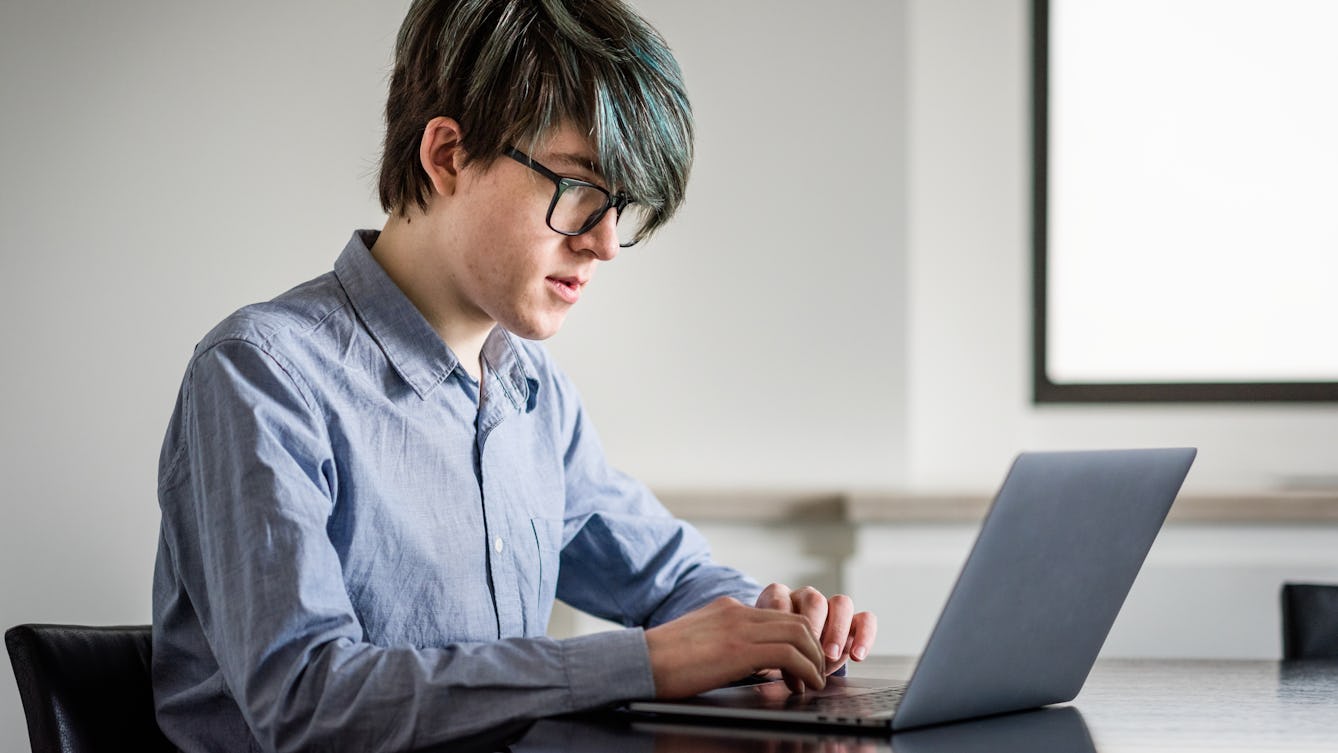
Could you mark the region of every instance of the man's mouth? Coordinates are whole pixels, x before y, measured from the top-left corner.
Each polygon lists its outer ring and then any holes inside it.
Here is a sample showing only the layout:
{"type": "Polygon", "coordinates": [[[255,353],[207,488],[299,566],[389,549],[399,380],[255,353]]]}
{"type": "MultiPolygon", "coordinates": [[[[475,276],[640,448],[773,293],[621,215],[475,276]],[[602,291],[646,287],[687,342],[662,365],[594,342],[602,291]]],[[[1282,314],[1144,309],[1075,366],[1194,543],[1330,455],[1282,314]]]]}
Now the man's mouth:
{"type": "Polygon", "coordinates": [[[583,287],[589,281],[572,276],[559,277],[555,276],[546,278],[546,282],[562,300],[569,304],[573,304],[578,301],[583,287]]]}

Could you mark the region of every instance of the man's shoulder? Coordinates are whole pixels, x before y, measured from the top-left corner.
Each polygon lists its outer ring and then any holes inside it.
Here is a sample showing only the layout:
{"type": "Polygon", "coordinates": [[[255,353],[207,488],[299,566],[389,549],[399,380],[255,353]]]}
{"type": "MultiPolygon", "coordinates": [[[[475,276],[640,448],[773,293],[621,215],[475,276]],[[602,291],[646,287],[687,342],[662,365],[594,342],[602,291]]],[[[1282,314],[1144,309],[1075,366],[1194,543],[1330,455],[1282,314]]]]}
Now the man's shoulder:
{"type": "Polygon", "coordinates": [[[279,343],[287,343],[287,349],[298,343],[306,342],[316,345],[309,336],[348,309],[348,301],[334,273],[327,273],[293,288],[271,300],[247,305],[229,315],[205,335],[197,347],[197,354],[206,352],[221,344],[240,341],[269,352],[279,343]]]}

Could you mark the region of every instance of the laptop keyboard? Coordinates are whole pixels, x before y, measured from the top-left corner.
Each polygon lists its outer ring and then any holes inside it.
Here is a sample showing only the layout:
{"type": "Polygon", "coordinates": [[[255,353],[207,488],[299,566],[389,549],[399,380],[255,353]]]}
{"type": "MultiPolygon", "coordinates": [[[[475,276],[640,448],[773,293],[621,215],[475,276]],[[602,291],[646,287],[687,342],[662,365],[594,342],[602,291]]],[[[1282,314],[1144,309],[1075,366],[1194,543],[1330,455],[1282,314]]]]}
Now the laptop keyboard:
{"type": "Polygon", "coordinates": [[[866,691],[854,691],[837,695],[813,697],[805,706],[805,710],[831,717],[846,718],[858,718],[886,713],[895,709],[900,702],[905,692],[905,685],[900,685],[866,691]]]}

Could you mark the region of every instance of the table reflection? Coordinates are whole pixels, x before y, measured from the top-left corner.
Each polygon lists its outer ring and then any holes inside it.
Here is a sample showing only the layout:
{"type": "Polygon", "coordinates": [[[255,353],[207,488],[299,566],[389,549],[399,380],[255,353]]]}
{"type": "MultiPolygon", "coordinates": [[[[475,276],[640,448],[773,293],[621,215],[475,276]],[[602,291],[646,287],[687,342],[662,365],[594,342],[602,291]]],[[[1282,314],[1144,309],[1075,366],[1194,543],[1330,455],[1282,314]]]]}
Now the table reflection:
{"type": "Polygon", "coordinates": [[[1081,714],[1071,706],[1014,714],[897,733],[893,735],[850,734],[809,729],[671,722],[620,715],[539,720],[519,739],[494,749],[511,753],[714,753],[718,752],[777,753],[971,753],[982,750],[994,753],[1032,753],[1037,750],[1052,753],[1088,753],[1095,750],[1081,714]]]}

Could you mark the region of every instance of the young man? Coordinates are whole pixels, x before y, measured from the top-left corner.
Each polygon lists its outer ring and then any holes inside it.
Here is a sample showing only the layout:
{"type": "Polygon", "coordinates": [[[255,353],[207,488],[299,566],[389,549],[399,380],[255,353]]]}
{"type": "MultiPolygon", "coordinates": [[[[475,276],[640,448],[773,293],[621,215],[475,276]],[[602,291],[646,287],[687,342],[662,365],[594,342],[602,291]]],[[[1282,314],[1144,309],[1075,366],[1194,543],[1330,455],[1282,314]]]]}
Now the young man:
{"type": "Polygon", "coordinates": [[[691,114],[675,61],[656,33],[618,0],[417,0],[402,26],[387,107],[387,132],[380,187],[389,220],[382,231],[356,231],[330,273],[229,317],[201,341],[187,369],[160,460],[161,536],[154,583],[154,693],[160,727],[184,751],[345,749],[400,750],[440,742],[509,721],[587,708],[635,697],[689,696],[764,669],[779,669],[795,691],[819,686],[850,657],[862,660],[874,638],[873,616],[854,613],[849,598],[773,585],[764,590],[739,572],[714,564],[700,535],[668,514],[644,486],[609,468],[572,386],[536,343],[556,332],[599,266],[667,221],[682,199],[691,160],[691,114]],[[554,596],[628,628],[564,641],[544,637],[554,596]]]}

